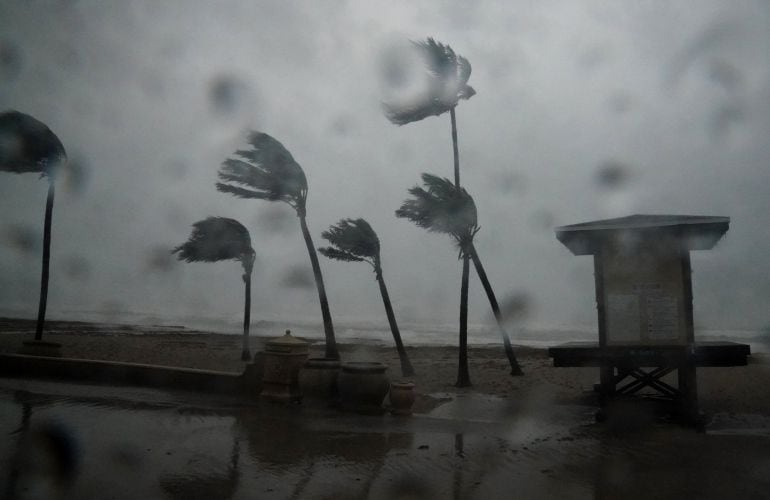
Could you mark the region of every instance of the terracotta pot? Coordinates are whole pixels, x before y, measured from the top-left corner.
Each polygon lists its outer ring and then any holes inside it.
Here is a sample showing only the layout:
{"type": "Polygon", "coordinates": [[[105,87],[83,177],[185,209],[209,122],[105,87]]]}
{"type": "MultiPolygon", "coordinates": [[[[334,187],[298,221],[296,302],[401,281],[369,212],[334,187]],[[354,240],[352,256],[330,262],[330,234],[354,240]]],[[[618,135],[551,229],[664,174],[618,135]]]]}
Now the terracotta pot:
{"type": "Polygon", "coordinates": [[[410,382],[402,381],[391,383],[389,395],[391,404],[391,413],[394,415],[412,415],[412,407],[415,401],[416,397],[414,390],[415,384],[410,382]]]}
{"type": "Polygon", "coordinates": [[[337,392],[337,380],[341,367],[341,363],[338,359],[326,358],[310,358],[304,364],[299,373],[299,385],[304,399],[317,402],[323,401],[332,404],[338,399],[337,392]]]}
{"type": "Polygon", "coordinates": [[[388,366],[377,362],[348,362],[342,364],[342,368],[337,381],[337,386],[342,409],[367,414],[379,414],[383,412],[382,403],[389,390],[390,384],[385,372],[388,366]]]}

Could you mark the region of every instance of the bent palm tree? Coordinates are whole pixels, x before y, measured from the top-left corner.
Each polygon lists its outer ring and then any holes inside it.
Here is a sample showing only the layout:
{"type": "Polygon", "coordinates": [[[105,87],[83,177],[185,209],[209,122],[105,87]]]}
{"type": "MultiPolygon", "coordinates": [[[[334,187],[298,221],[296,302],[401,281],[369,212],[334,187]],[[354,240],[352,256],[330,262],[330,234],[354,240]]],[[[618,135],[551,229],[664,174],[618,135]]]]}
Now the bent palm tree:
{"type": "Polygon", "coordinates": [[[520,376],[524,374],[518,362],[514,352],[507,332],[504,327],[504,322],[500,308],[490,282],[479,257],[473,242],[469,246],[469,255],[474,264],[478,276],[486,293],[497,324],[499,333],[503,341],[505,350],[511,369],[510,374],[514,376],[520,376]]]}
{"type": "Polygon", "coordinates": [[[281,143],[267,134],[253,131],[247,139],[252,149],[235,151],[235,157],[224,161],[218,173],[220,181],[215,185],[220,192],[229,193],[241,198],[256,199],[285,202],[296,211],[309,255],[317,289],[322,313],[325,337],[327,358],[339,359],[334,330],[323,280],[318,259],[306,221],[306,204],[308,189],[306,178],[303,170],[281,143]]]}
{"type": "Polygon", "coordinates": [[[330,226],[329,230],[322,233],[322,237],[330,242],[332,246],[318,249],[320,253],[329,258],[342,261],[350,261],[367,262],[373,267],[380,290],[389,323],[399,356],[403,376],[414,376],[415,373],[403,344],[382,272],[380,253],[380,243],[377,235],[365,219],[358,219],[342,219],[336,225],[330,226]]]}
{"type": "Polygon", "coordinates": [[[55,192],[55,176],[60,167],[65,163],[67,158],[65,150],[60,140],[46,125],[31,116],[13,110],[0,113],[0,170],[15,173],[40,173],[40,177],[47,177],[49,182],[44,221],[44,240],[42,262],[41,285],[35,338],[36,342],[42,339],[47,302],[51,238],[52,215],[55,192]]]}
{"type": "MultiPolygon", "coordinates": [[[[429,78],[427,91],[421,95],[402,102],[383,103],[383,108],[388,119],[394,124],[403,125],[421,120],[430,116],[438,116],[448,111],[450,115],[454,165],[454,183],[457,188],[461,187],[460,180],[459,154],[455,108],[461,99],[467,100],[476,94],[475,89],[467,84],[472,70],[471,65],[467,59],[455,53],[452,48],[431,38],[423,42],[413,42],[426,66],[429,78]]],[[[474,245],[472,243],[468,252],[463,255],[463,278],[468,274],[469,259],[471,259],[487,296],[498,326],[511,367],[511,375],[523,375],[513,352],[508,335],[503,325],[502,316],[496,297],[474,245]]]]}
{"type": "Polygon", "coordinates": [[[456,54],[452,48],[429,37],[426,41],[412,42],[425,63],[429,78],[427,91],[418,96],[411,97],[404,101],[384,103],[383,107],[387,118],[394,124],[403,125],[421,120],[430,116],[438,116],[448,111],[450,112],[454,157],[454,178],[456,187],[460,186],[459,160],[455,109],[461,99],[470,99],[477,92],[467,84],[472,68],[468,60],[462,56],[456,54]]]}
{"type": "Polygon", "coordinates": [[[245,286],[245,299],[243,329],[243,339],[241,359],[248,362],[251,358],[249,343],[250,309],[251,303],[251,278],[255,256],[248,230],[244,226],[234,219],[218,217],[209,217],[193,224],[193,230],[188,240],[183,244],[173,249],[171,253],[178,253],[178,259],[188,262],[214,262],[224,260],[236,260],[240,262],[244,270],[243,279],[245,286]]]}
{"type": "MultiPolygon", "coordinates": [[[[431,232],[437,232],[450,235],[458,246],[461,258],[466,258],[469,254],[473,239],[478,230],[476,206],[471,196],[463,189],[455,186],[447,179],[424,173],[422,179],[425,187],[415,186],[408,190],[413,198],[406,200],[396,212],[397,217],[407,219],[431,232]]],[[[468,367],[467,344],[468,284],[468,267],[464,265],[461,287],[458,377],[455,386],[466,387],[471,385],[468,367]]]]}

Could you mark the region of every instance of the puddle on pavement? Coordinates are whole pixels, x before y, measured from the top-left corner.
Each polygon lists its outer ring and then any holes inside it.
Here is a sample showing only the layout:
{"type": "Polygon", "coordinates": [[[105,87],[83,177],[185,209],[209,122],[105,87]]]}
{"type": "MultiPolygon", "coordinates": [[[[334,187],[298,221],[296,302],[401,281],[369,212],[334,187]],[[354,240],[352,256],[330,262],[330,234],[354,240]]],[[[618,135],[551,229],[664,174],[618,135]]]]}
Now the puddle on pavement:
{"type": "MultiPolygon", "coordinates": [[[[144,389],[99,387],[57,383],[0,380],[0,470],[4,493],[11,498],[31,498],[30,494],[44,492],[46,498],[163,498],[170,499],[223,498],[512,498],[594,498],[598,493],[637,498],[662,492],[650,489],[658,475],[666,480],[663,493],[680,492],[677,480],[663,469],[669,467],[694,485],[695,477],[707,482],[714,468],[721,467],[720,451],[742,437],[719,436],[709,442],[705,459],[697,450],[705,436],[676,428],[640,437],[621,438],[605,435],[599,426],[586,422],[587,408],[553,405],[544,413],[521,416],[521,406],[536,403],[469,394],[435,409],[430,415],[409,418],[375,417],[272,404],[240,405],[228,399],[144,389]]],[[[741,470],[733,471],[747,496],[770,487],[765,476],[756,476],[748,466],[741,470]]],[[[765,443],[741,443],[750,458],[759,453],[765,443]]],[[[709,491],[697,486],[689,492],[709,491]]]]}

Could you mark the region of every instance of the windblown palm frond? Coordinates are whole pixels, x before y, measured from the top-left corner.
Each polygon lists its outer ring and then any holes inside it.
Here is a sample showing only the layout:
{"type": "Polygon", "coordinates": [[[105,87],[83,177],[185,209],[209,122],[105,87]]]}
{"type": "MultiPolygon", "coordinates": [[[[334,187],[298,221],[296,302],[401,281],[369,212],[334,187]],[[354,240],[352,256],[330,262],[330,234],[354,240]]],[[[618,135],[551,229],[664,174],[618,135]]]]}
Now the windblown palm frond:
{"type": "Polygon", "coordinates": [[[325,247],[323,248],[318,248],[318,251],[323,255],[334,260],[337,260],[347,262],[361,262],[367,260],[357,256],[349,252],[347,252],[331,247],[325,247]]]}
{"type": "Polygon", "coordinates": [[[454,237],[461,245],[470,241],[478,230],[476,206],[472,198],[465,189],[456,187],[450,180],[433,175],[425,173],[421,175],[425,187],[415,186],[408,191],[414,198],[406,200],[396,212],[396,217],[405,218],[432,232],[446,233],[454,237]]]}
{"type": "Polygon", "coordinates": [[[238,260],[245,264],[253,261],[254,254],[248,230],[240,223],[234,219],[218,217],[210,217],[193,224],[193,230],[187,242],[173,249],[171,253],[177,253],[179,259],[188,262],[212,262],[231,259],[238,260]]]}
{"type": "Polygon", "coordinates": [[[412,42],[424,61],[429,76],[428,89],[423,95],[400,102],[391,102],[383,103],[383,108],[387,118],[394,124],[401,125],[421,120],[430,116],[437,116],[449,111],[457,105],[460,99],[470,99],[477,92],[467,84],[471,74],[472,68],[470,62],[462,56],[456,54],[451,47],[428,37],[426,41],[412,42]]]}
{"type": "Polygon", "coordinates": [[[241,356],[241,361],[249,361],[251,357],[249,343],[250,310],[251,304],[251,275],[255,258],[255,253],[252,247],[249,232],[243,225],[234,219],[219,217],[209,217],[193,224],[193,230],[188,240],[183,244],[173,249],[171,253],[178,253],[178,258],[187,262],[212,262],[224,260],[239,260],[244,270],[243,279],[245,287],[245,299],[243,329],[243,344],[241,356]]]}
{"type": "Polygon", "coordinates": [[[401,362],[403,376],[414,376],[414,371],[403,344],[385,282],[380,260],[380,244],[378,236],[368,223],[363,218],[353,219],[342,219],[335,225],[330,226],[329,230],[323,232],[322,237],[330,242],[333,246],[317,249],[326,257],[342,261],[361,261],[369,263],[373,267],[380,290],[388,320],[401,362]]]}
{"type": "Polygon", "coordinates": [[[66,152],[59,138],[44,124],[31,116],[14,110],[10,110],[0,113],[0,170],[18,173],[38,172],[44,175],[51,175],[56,167],[66,160],[66,152]]]}
{"type": "Polygon", "coordinates": [[[353,219],[341,219],[336,225],[330,226],[329,230],[323,232],[322,237],[331,243],[332,247],[318,249],[322,254],[333,259],[347,261],[358,261],[369,260],[373,263],[379,258],[380,246],[378,237],[367,221],[361,218],[353,219]]]}
{"type": "Polygon", "coordinates": [[[283,201],[295,209],[311,263],[322,313],[326,345],[326,358],[339,359],[332,320],[317,254],[306,221],[306,203],[308,188],[304,171],[284,146],[268,134],[252,131],[249,137],[251,149],[235,151],[236,158],[227,159],[222,165],[218,173],[220,181],[215,185],[219,191],[229,193],[242,198],[253,198],[271,201],[283,201]]]}
{"type": "Polygon", "coordinates": [[[240,158],[230,158],[224,161],[218,173],[218,177],[222,181],[215,185],[220,192],[226,192],[242,198],[252,198],[285,202],[296,208],[303,207],[307,192],[307,181],[302,168],[280,142],[267,134],[259,132],[252,132],[249,137],[249,142],[252,148],[247,150],[239,150],[234,153],[240,158]]]}

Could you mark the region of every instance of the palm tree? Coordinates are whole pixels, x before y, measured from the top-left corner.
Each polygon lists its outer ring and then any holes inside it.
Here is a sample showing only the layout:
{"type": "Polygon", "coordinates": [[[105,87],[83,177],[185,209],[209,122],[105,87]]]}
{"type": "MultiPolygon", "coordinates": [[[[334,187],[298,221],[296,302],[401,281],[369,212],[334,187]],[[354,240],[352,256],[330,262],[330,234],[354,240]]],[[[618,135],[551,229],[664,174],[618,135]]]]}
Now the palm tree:
{"type": "Polygon", "coordinates": [[[193,231],[186,242],[171,251],[178,254],[178,259],[188,262],[213,262],[225,260],[236,260],[240,262],[244,271],[242,278],[245,284],[245,299],[243,329],[243,339],[241,359],[248,362],[251,358],[249,343],[250,309],[251,303],[251,278],[255,256],[248,230],[240,223],[234,219],[218,217],[209,217],[193,224],[193,231]]]}
{"type": "Polygon", "coordinates": [[[318,249],[320,253],[329,258],[342,261],[366,262],[372,266],[378,282],[386,313],[399,356],[403,376],[414,376],[415,373],[403,344],[382,272],[380,252],[380,243],[377,235],[365,219],[342,219],[335,225],[330,226],[329,230],[322,233],[322,237],[330,242],[332,246],[318,249]]]}
{"type": "MultiPolygon", "coordinates": [[[[455,53],[452,48],[429,37],[426,41],[412,42],[426,65],[429,79],[426,92],[416,97],[412,97],[405,101],[384,103],[383,108],[388,119],[394,124],[403,125],[421,120],[430,116],[438,116],[448,111],[450,115],[454,165],[454,186],[460,188],[459,152],[455,109],[461,99],[466,100],[477,94],[474,88],[467,84],[472,70],[471,65],[467,59],[455,53]]],[[[462,275],[464,280],[468,273],[469,259],[473,261],[475,268],[492,308],[511,368],[511,375],[523,375],[513,352],[508,335],[503,325],[501,312],[495,294],[473,243],[463,255],[463,266],[462,275]]]]}
{"type": "Polygon", "coordinates": [[[44,221],[44,240],[42,262],[41,283],[35,340],[41,341],[47,304],[51,235],[52,214],[55,194],[55,177],[61,166],[66,163],[67,158],[65,150],[60,140],[45,124],[30,116],[13,110],[0,113],[0,170],[15,173],[39,173],[41,177],[46,177],[49,182],[44,221]]]}
{"type": "MultiPolygon", "coordinates": [[[[396,212],[397,217],[407,219],[431,232],[437,232],[450,235],[459,247],[460,259],[468,256],[473,239],[478,230],[476,206],[471,196],[462,188],[457,187],[448,179],[425,173],[421,177],[425,187],[415,186],[408,190],[412,197],[406,200],[396,212]]],[[[471,385],[468,368],[467,345],[468,281],[468,267],[464,265],[461,283],[461,291],[458,377],[455,386],[466,387],[471,385]]]]}
{"type": "Polygon", "coordinates": [[[306,221],[306,204],[308,189],[306,178],[301,166],[296,162],[288,150],[277,140],[265,133],[252,131],[247,139],[252,149],[235,151],[235,157],[224,161],[218,173],[221,182],[216,183],[217,190],[243,198],[285,202],[296,211],[309,255],[319,297],[324,326],[326,358],[339,359],[331,315],[318,259],[306,221]]]}
{"type": "Polygon", "coordinates": [[[437,42],[431,37],[424,41],[412,42],[427,66],[429,79],[427,91],[419,96],[411,97],[405,101],[383,103],[383,107],[387,118],[394,124],[403,125],[421,120],[430,116],[438,116],[449,111],[451,122],[454,158],[454,179],[456,187],[460,186],[459,158],[455,109],[461,99],[470,99],[477,92],[467,84],[472,68],[468,60],[462,56],[456,54],[450,46],[437,42]]]}

